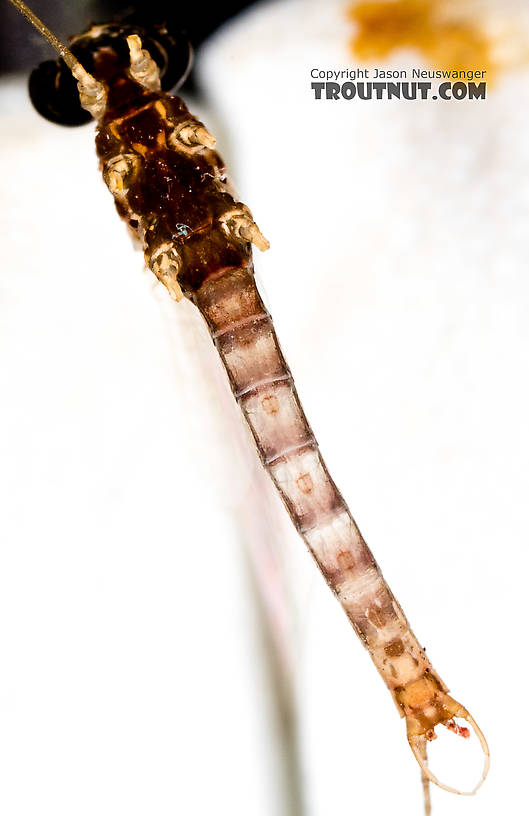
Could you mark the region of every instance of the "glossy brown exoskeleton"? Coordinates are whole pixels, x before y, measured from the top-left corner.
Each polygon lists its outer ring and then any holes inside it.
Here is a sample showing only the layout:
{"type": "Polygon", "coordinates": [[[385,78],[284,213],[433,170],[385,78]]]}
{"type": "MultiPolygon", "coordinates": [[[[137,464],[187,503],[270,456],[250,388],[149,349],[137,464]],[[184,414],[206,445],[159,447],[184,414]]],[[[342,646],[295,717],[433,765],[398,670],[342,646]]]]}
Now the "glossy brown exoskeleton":
{"type": "MultiPolygon", "coordinates": [[[[78,82],[80,104],[98,121],[96,145],[103,175],[119,212],[142,247],[147,264],[177,301],[184,295],[197,305],[206,321],[229,378],[232,391],[253,434],[261,460],[277,488],[291,518],[380,673],[407,725],[408,740],[426,778],[438,782],[426,765],[426,741],[435,737],[434,728],[441,724],[462,735],[465,730],[454,724],[453,717],[467,718],[477,734],[486,757],[483,779],[488,769],[488,749],[484,738],[468,711],[451,698],[415,636],[363,538],[345,502],[329,474],[304,413],[268,313],[254,282],[251,241],[263,250],[268,248],[247,207],[235,199],[219,156],[214,150],[215,140],[180,100],[162,90],[164,73],[171,70],[171,60],[167,58],[167,31],[160,27],[161,45],[153,34],[133,26],[95,26],[73,40],[72,50],[77,52],[82,65],[67,52],[64,58],[78,82]]],[[[64,67],[58,62],[49,105],[55,122],[61,110],[69,110],[68,119],[76,118],[61,96],[69,90],[63,78],[64,67]]],[[[44,76],[49,87],[52,68],[47,68],[44,76]]]]}

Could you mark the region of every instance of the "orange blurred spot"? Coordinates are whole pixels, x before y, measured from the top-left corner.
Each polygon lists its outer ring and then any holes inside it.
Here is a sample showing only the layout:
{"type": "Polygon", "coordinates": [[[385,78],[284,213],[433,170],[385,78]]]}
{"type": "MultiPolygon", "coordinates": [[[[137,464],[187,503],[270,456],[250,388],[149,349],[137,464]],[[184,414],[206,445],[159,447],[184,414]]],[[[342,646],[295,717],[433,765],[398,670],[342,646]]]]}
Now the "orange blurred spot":
{"type": "Polygon", "coordinates": [[[350,4],[348,17],[357,25],[357,32],[352,41],[352,48],[355,55],[364,60],[387,58],[395,50],[405,48],[417,50],[436,68],[459,70],[487,70],[487,80],[496,67],[492,55],[492,43],[480,26],[476,16],[462,16],[460,6],[456,15],[453,4],[443,0],[364,0],[350,4]]]}

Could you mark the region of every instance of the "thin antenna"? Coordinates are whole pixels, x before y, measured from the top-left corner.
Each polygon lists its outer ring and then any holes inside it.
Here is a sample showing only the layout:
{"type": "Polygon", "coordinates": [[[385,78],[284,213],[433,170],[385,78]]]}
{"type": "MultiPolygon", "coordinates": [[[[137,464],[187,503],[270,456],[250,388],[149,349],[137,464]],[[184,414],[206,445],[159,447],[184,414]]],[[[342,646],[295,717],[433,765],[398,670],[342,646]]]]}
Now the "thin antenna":
{"type": "Polygon", "coordinates": [[[106,104],[106,91],[104,85],[96,80],[81,64],[75,57],[70,50],[63,45],[57,38],[22,0],[9,0],[14,6],[36,29],[50,44],[64,61],[78,83],[81,105],[97,119],[101,118],[105,110],[106,104]]]}
{"type": "Polygon", "coordinates": [[[33,12],[25,3],[20,0],[9,0],[17,9],[39,32],[50,44],[58,53],[60,57],[62,57],[69,69],[73,72],[80,64],[68,48],[65,47],[58,39],[33,12]]]}

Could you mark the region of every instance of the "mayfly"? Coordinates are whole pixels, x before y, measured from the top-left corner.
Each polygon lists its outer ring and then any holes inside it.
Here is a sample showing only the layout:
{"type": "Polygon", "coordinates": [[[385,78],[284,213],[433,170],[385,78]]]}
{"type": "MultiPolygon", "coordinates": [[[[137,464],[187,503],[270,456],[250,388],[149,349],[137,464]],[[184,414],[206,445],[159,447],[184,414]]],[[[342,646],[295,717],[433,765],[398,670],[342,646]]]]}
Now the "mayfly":
{"type": "Polygon", "coordinates": [[[326,467],[299,400],[290,371],[283,356],[271,320],[254,282],[251,245],[266,250],[270,246],[253,220],[250,209],[236,199],[211,134],[179,98],[165,92],[181,81],[189,60],[163,25],[149,31],[134,23],[98,25],[73,38],[70,49],[65,48],[21,0],[10,0],[60,53],[58,63],[47,63],[33,77],[29,88],[38,110],[53,121],[74,124],[94,117],[97,123],[96,148],[105,182],[113,196],[118,212],[143,250],[146,264],[176,302],[188,297],[203,316],[227,374],[233,394],[252,433],[260,457],[296,527],[387,686],[406,725],[408,741],[425,779],[457,794],[462,792],[439,781],[427,765],[426,747],[440,725],[464,737],[470,732],[455,720],[465,719],[476,733],[485,757],[482,776],[472,793],[483,783],[490,765],[486,740],[471,714],[448,694],[448,689],[430,663],[381,572],[326,467]]]}

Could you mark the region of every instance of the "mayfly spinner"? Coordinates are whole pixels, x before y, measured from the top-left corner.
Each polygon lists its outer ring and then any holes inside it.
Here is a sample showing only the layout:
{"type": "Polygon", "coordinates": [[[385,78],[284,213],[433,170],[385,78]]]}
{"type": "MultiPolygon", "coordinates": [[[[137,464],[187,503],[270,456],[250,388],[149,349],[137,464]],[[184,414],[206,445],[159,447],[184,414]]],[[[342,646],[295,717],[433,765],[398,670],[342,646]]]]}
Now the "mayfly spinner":
{"type": "Polygon", "coordinates": [[[409,744],[426,780],[458,794],[462,792],[440,782],[428,767],[425,748],[439,724],[461,736],[469,736],[469,730],[455,722],[456,717],[467,721],[477,736],[485,757],[482,778],[471,793],[480,787],[489,770],[489,752],[485,738],[468,710],[448,695],[448,689],[432,667],[327,470],[296,393],[292,376],[283,356],[272,323],[254,282],[251,243],[265,251],[269,247],[246,206],[235,199],[212,135],[187,109],[181,99],[164,92],[184,80],[190,53],[163,25],[147,30],[133,22],[95,26],[72,40],[71,50],[66,49],[20,0],[10,0],[53,45],[61,59],[46,63],[31,76],[30,92],[38,111],[56,123],[78,124],[92,117],[97,121],[96,147],[106,185],[114,197],[117,210],[142,248],[147,265],[176,301],[186,296],[201,312],[229,378],[233,394],[251,430],[263,464],[274,483],[291,518],[390,691],[401,716],[405,717],[409,744]]]}

